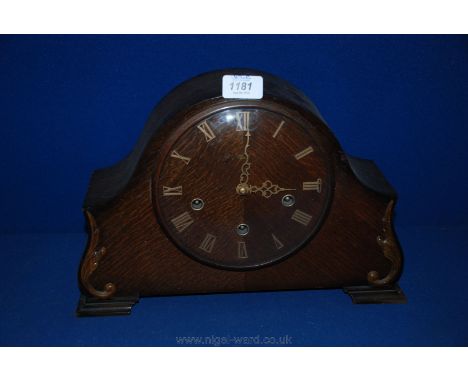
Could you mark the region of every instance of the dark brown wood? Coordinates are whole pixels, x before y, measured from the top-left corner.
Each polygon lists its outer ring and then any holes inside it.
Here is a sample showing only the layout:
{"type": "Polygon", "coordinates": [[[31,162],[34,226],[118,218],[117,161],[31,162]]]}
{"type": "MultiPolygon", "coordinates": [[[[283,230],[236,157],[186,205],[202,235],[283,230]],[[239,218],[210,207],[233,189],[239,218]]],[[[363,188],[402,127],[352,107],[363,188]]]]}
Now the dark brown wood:
{"type": "Polygon", "coordinates": [[[246,291],[327,288],[374,285],[381,287],[391,286],[399,279],[402,267],[402,253],[392,226],[392,216],[396,193],[373,163],[346,155],[312,103],[296,89],[284,81],[263,73],[247,70],[231,70],[208,73],[185,83],[169,94],[153,112],[135,149],[127,158],[112,168],[97,171],[92,178],[84,206],[90,229],[90,239],[78,273],[83,294],[103,300],[132,295],[148,296],[246,291]],[[208,142],[196,126],[204,120],[216,126],[227,110],[256,112],[249,150],[251,162],[249,184],[260,186],[266,179],[284,188],[300,188],[305,181],[321,178],[321,192],[295,191],[296,203],[291,209],[281,206],[282,191],[266,199],[260,192],[240,195],[235,192],[244,160],[245,132],[237,130],[226,121],[216,129],[217,139],[208,142]],[[227,100],[220,97],[222,76],[226,73],[261,74],[264,78],[264,99],[251,101],[227,100]],[[249,260],[236,258],[235,246],[239,240],[234,227],[245,220],[252,229],[245,241],[250,251],[249,260]],[[180,233],[174,227],[172,219],[188,210],[194,223],[180,233]],[[305,226],[290,219],[295,207],[313,216],[305,226]],[[211,253],[201,252],[199,247],[208,232],[217,237],[211,253]],[[190,202],[196,196],[207,202],[201,211],[190,210],[190,202]],[[182,187],[183,195],[162,196],[164,187],[182,187]],[[310,146],[315,152],[297,161],[293,155],[310,146]],[[283,119],[286,127],[275,139],[271,137],[283,119]],[[191,160],[189,165],[179,158],[170,157],[174,150],[191,160]],[[278,252],[271,237],[272,232],[284,246],[278,252]]]}
{"type": "Polygon", "coordinates": [[[394,285],[379,287],[370,286],[366,286],[344,287],[344,292],[350,296],[354,304],[397,304],[406,303],[407,301],[406,297],[400,287],[396,284],[394,285]]]}
{"type": "Polygon", "coordinates": [[[110,298],[109,299],[95,298],[82,295],[79,300],[76,312],[78,317],[100,316],[123,315],[129,315],[133,307],[139,300],[138,296],[130,296],[110,298]]]}

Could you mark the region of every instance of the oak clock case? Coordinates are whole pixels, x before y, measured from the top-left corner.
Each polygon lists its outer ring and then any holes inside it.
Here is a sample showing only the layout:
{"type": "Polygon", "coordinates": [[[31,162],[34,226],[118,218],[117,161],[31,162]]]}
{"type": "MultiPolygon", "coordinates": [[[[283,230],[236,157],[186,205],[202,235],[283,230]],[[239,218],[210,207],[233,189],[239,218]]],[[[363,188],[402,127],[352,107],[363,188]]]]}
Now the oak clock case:
{"type": "Polygon", "coordinates": [[[402,268],[402,254],[392,224],[396,193],[373,162],[346,155],[311,101],[286,81],[263,72],[228,70],[207,73],[180,84],[156,106],[131,154],[112,167],[94,171],[83,206],[89,227],[89,241],[78,272],[81,295],[77,311],[78,316],[128,314],[141,296],[150,296],[249,291],[336,288],[343,288],[355,303],[405,303],[405,296],[397,284],[402,268]],[[247,75],[263,77],[263,98],[254,100],[224,98],[220,95],[223,75],[247,75]]]}

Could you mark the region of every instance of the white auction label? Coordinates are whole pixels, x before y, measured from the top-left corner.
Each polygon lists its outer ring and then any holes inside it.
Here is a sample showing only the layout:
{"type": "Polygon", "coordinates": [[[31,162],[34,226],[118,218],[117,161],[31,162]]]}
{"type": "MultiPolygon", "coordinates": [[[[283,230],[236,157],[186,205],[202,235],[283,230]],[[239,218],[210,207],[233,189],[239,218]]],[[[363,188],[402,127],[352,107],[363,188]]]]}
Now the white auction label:
{"type": "Polygon", "coordinates": [[[224,75],[222,81],[222,97],[230,99],[263,99],[263,76],[235,75],[224,75]]]}

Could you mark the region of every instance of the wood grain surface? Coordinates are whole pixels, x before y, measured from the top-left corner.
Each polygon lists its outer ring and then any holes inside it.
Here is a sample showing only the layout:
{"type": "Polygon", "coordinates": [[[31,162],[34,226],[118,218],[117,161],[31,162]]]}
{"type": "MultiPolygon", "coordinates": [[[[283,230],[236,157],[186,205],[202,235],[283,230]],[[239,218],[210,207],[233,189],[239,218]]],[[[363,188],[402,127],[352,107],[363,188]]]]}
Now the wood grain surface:
{"type": "MultiPolygon", "coordinates": [[[[372,186],[374,177],[376,184],[383,185],[384,177],[377,172],[363,184],[357,162],[352,167],[330,130],[312,107],[307,107],[305,101],[298,102],[294,97],[272,97],[267,94],[260,101],[245,101],[210,98],[183,108],[175,101],[171,118],[147,138],[129,181],[119,193],[111,198],[102,198],[103,203],[92,203],[84,209],[92,216],[94,226],[80,267],[80,286],[83,294],[104,298],[101,292],[113,284],[112,296],[144,296],[245,291],[329,288],[368,284],[369,272],[374,272],[372,282],[378,286],[377,276],[385,286],[396,282],[400,276],[402,263],[401,250],[392,228],[390,203],[394,204],[395,196],[389,190],[372,186]],[[249,110],[255,113],[252,135],[250,184],[260,185],[267,179],[285,188],[301,188],[304,181],[322,179],[322,192],[294,192],[296,205],[288,208],[281,206],[283,192],[266,199],[259,194],[239,195],[234,192],[239,181],[245,135],[226,122],[226,117],[231,111],[249,110]],[[245,240],[249,258],[240,259],[237,255],[238,235],[234,229],[241,221],[249,224],[250,230],[245,240]],[[188,210],[194,221],[182,234],[176,230],[171,220],[188,210]],[[199,122],[209,119],[218,138],[208,142],[196,127],[199,122]],[[312,216],[309,224],[305,227],[290,218],[296,207],[312,216]],[[211,254],[198,248],[208,232],[217,238],[211,254]],[[183,196],[163,196],[163,187],[183,186],[183,196]],[[293,156],[308,146],[314,147],[314,153],[297,161],[293,156]],[[202,211],[191,210],[190,202],[197,197],[206,201],[202,211]],[[190,158],[190,165],[170,156],[173,150],[190,158]],[[272,232],[285,247],[278,251],[271,240],[272,232]],[[275,139],[271,137],[283,119],[286,127],[275,139]],[[90,273],[92,257],[105,252],[90,273]],[[99,240],[92,238],[98,228],[99,240]]],[[[116,173],[109,172],[107,183],[118,182],[116,173]]],[[[98,180],[105,191],[106,174],[102,172],[98,180]]],[[[150,123],[157,123],[151,116],[150,123]]],[[[218,77],[223,73],[211,74],[218,77]]]]}

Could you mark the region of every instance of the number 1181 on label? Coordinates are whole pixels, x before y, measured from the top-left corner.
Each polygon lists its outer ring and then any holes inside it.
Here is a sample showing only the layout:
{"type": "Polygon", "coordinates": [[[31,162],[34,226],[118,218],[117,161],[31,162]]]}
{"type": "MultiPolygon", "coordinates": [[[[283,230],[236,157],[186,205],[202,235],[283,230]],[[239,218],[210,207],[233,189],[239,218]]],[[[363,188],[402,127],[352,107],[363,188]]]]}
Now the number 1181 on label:
{"type": "Polygon", "coordinates": [[[233,91],[237,91],[241,90],[242,91],[246,91],[246,90],[250,91],[252,87],[252,83],[250,82],[231,82],[230,85],[230,90],[233,91]]]}
{"type": "Polygon", "coordinates": [[[263,98],[263,76],[235,75],[224,75],[222,82],[222,94],[224,98],[233,99],[259,99],[263,98]]]}

